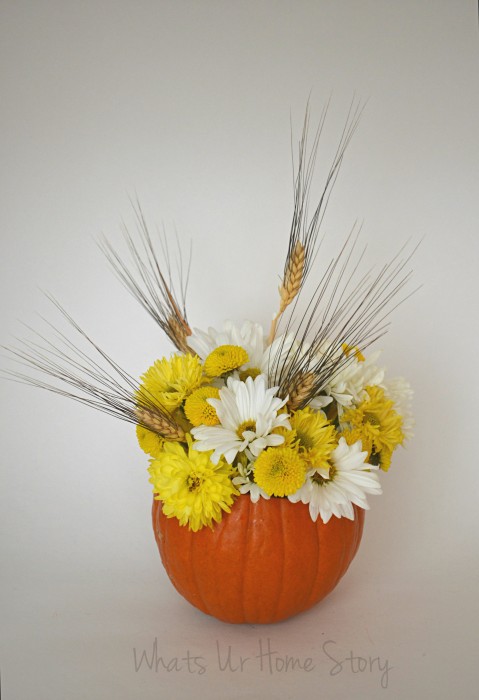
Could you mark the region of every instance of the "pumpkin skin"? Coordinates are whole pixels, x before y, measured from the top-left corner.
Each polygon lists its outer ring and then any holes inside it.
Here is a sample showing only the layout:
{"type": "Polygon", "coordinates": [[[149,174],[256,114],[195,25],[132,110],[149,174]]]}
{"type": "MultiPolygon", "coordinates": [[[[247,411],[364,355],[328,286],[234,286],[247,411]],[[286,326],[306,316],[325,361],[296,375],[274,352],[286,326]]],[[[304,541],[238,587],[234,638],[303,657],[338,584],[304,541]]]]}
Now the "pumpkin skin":
{"type": "Polygon", "coordinates": [[[153,500],[153,528],[163,564],[170,579],[179,593],[194,606],[217,619],[231,623],[269,623],[278,622],[310,608],[326,596],[337,584],[349,566],[357,551],[363,530],[364,510],[354,505],[355,520],[332,517],[326,525],[319,519],[315,524],[311,519],[308,506],[301,503],[292,503],[285,498],[259,499],[258,503],[252,503],[249,495],[239,495],[230,514],[224,514],[220,523],[214,524],[214,528],[205,527],[194,533],[185,526],[181,526],[176,518],[168,518],[163,514],[160,501],[153,500]]]}

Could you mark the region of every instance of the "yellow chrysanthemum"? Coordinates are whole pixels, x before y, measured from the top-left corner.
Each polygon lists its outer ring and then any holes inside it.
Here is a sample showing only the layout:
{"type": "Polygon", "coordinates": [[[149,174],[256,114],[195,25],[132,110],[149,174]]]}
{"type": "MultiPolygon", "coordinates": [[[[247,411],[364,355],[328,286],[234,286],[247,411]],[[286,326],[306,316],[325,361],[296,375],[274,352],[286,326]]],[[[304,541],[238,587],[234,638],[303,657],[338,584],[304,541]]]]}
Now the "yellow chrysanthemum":
{"type": "MultiPolygon", "coordinates": [[[[385,447],[380,451],[378,457],[379,461],[378,462],[378,466],[384,471],[388,471],[391,464],[393,451],[385,447]]],[[[373,462],[374,464],[374,457],[373,462]]]]}
{"type": "Polygon", "coordinates": [[[205,382],[201,363],[198,357],[190,354],[175,354],[168,358],[158,360],[141,376],[142,382],[138,394],[146,403],[153,402],[170,412],[179,407],[188,395],[205,382]]]}
{"type": "Polygon", "coordinates": [[[206,358],[204,362],[204,372],[210,377],[218,377],[226,373],[237,369],[249,361],[249,356],[245,349],[239,346],[233,345],[222,345],[213,350],[206,358]]]}
{"type": "Polygon", "coordinates": [[[162,501],[162,510],[167,517],[176,517],[182,525],[187,525],[194,533],[206,525],[211,527],[222,519],[223,511],[230,512],[235,497],[238,493],[230,478],[234,471],[223,459],[215,466],[210,460],[210,453],[195,451],[190,444],[186,449],[178,443],[166,442],[162,453],[151,464],[149,468],[155,499],[162,501]]]}
{"type": "Polygon", "coordinates": [[[290,418],[291,427],[294,432],[299,448],[301,454],[311,468],[330,469],[329,459],[332,452],[337,446],[337,436],[335,428],[321,413],[313,411],[309,408],[296,411],[292,414],[290,418]]]}
{"type": "Polygon", "coordinates": [[[158,457],[162,450],[165,441],[159,434],[149,430],[140,425],[137,425],[136,430],[136,434],[140,448],[147,454],[153,457],[158,457]]]}
{"type": "Polygon", "coordinates": [[[205,386],[196,390],[186,399],[184,409],[186,416],[193,426],[205,425],[210,426],[218,425],[219,421],[216,411],[207,401],[208,398],[219,398],[219,389],[212,386],[205,386]]]}
{"type": "Polygon", "coordinates": [[[342,417],[342,422],[349,424],[350,428],[343,433],[349,445],[361,438],[363,449],[368,451],[370,463],[379,465],[385,472],[389,468],[393,451],[404,441],[404,435],[402,429],[403,418],[395,411],[393,402],[385,397],[384,390],[377,386],[366,386],[367,397],[358,407],[346,409],[342,417]]]}
{"type": "Polygon", "coordinates": [[[296,492],[304,483],[306,472],[306,463],[300,455],[297,450],[289,447],[272,447],[264,450],[257,459],[254,466],[254,479],[258,486],[269,496],[287,496],[296,492]]]}
{"type": "Polygon", "coordinates": [[[351,430],[346,430],[340,435],[346,439],[347,445],[352,445],[360,440],[362,445],[362,449],[368,453],[367,461],[373,465],[379,466],[383,471],[387,471],[391,465],[393,450],[385,447],[378,451],[375,446],[369,429],[361,430],[361,428],[356,428],[351,430]]]}

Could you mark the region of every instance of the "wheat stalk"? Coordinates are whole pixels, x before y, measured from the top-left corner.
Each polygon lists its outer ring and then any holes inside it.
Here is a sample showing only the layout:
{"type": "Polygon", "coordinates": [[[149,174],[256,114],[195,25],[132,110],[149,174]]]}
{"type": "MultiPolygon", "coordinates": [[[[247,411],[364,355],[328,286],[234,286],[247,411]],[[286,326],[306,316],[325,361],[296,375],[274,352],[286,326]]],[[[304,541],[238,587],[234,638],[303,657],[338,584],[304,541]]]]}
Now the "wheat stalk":
{"type": "Polygon", "coordinates": [[[177,317],[170,316],[166,323],[168,329],[167,334],[173,341],[176,347],[183,353],[191,353],[191,350],[188,345],[187,338],[192,333],[191,329],[186,322],[179,321],[177,317]]]}
{"type": "Polygon", "coordinates": [[[298,377],[297,377],[287,391],[289,397],[287,405],[289,410],[296,410],[302,406],[310,397],[311,389],[315,383],[315,376],[313,372],[308,372],[298,377]]]}
{"type": "MultiPolygon", "coordinates": [[[[47,296],[87,346],[84,350],[59,329],[47,321],[47,324],[54,333],[55,342],[51,341],[34,329],[27,326],[34,334],[34,340],[19,340],[19,348],[4,348],[17,363],[35,371],[40,376],[24,374],[18,371],[4,372],[16,380],[72,399],[120,419],[143,427],[156,433],[169,440],[180,441],[185,439],[185,432],[172,416],[155,403],[155,397],[126,372],[93,341],[53,297],[47,296]],[[42,375],[48,379],[42,379],[42,375]]],[[[182,339],[187,334],[182,326],[182,339]]],[[[174,330],[179,335],[180,329],[174,330]]]]}
{"type": "Polygon", "coordinates": [[[276,334],[277,325],[281,316],[299,293],[304,279],[304,274],[306,259],[305,248],[301,242],[297,241],[292,251],[288,256],[284,278],[279,288],[280,302],[279,310],[273,319],[268,340],[269,345],[272,343],[276,334]]]}
{"type": "Polygon", "coordinates": [[[325,122],[328,109],[328,105],[324,107],[311,147],[308,143],[309,119],[309,104],[306,110],[302,134],[299,144],[297,167],[294,177],[294,208],[282,284],[280,288],[280,309],[273,318],[269,336],[269,343],[272,343],[276,335],[278,324],[285,310],[298,295],[305,283],[319,248],[318,236],[328,204],[332,189],[337,178],[346,150],[357,127],[363,107],[354,99],[350,106],[344,125],[340,140],[327,175],[317,204],[313,212],[309,212],[310,189],[318,150],[319,141],[325,122]]]}
{"type": "Polygon", "coordinates": [[[182,428],[172,420],[159,413],[156,412],[152,409],[141,407],[136,410],[136,415],[138,420],[138,424],[160,435],[166,439],[172,441],[181,441],[185,439],[185,434],[182,428]]]}
{"type": "Polygon", "coordinates": [[[280,297],[281,301],[279,314],[283,313],[287,307],[292,302],[299,292],[302,284],[305,265],[305,248],[301,242],[297,241],[291,256],[289,256],[286,273],[284,280],[279,289],[280,297]]]}
{"type": "MultiPolygon", "coordinates": [[[[318,284],[307,309],[294,333],[295,342],[300,349],[281,362],[276,363],[270,377],[271,383],[280,387],[278,391],[281,396],[293,395],[305,374],[310,373],[314,378],[308,397],[302,399],[300,406],[304,406],[326,386],[346,366],[354,359],[354,354],[347,355],[343,349],[344,344],[364,350],[379,339],[387,331],[389,324],[388,318],[394,309],[417,290],[400,294],[411,279],[412,271],[406,272],[407,266],[416,249],[412,250],[406,258],[400,258],[405,246],[387,263],[378,271],[369,270],[362,276],[357,275],[359,264],[363,259],[364,251],[355,254],[357,239],[353,229],[337,257],[332,260],[318,284]]],[[[289,333],[294,319],[289,318],[284,331],[286,337],[289,333]]]]}
{"type": "Polygon", "coordinates": [[[178,242],[177,276],[179,277],[180,293],[178,297],[175,291],[172,278],[172,267],[166,239],[160,241],[160,247],[157,251],[157,245],[150,234],[141,206],[137,203],[134,207],[137,227],[137,241],[124,226],[123,235],[129,255],[125,259],[105,237],[100,240],[99,245],[117,277],[133,296],[158,324],[180,352],[190,352],[185,338],[192,332],[187,320],[185,301],[190,265],[184,272],[181,249],[178,242]]]}

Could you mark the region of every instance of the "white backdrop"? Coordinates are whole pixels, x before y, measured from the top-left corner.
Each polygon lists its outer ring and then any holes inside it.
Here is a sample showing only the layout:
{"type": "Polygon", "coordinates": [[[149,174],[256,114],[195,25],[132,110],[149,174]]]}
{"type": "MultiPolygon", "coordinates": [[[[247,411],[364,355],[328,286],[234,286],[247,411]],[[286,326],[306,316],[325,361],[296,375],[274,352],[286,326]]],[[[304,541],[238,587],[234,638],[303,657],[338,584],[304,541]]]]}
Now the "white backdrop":
{"type": "MultiPolygon", "coordinates": [[[[313,123],[331,94],[333,98],[323,144],[331,149],[353,94],[369,102],[338,181],[325,224],[328,255],[338,245],[356,219],[362,222],[370,262],[389,258],[408,237],[424,240],[414,260],[416,282],[424,287],[396,313],[391,331],[380,343],[391,375],[404,374],[415,386],[416,438],[382,478],[384,496],[372,499],[360,552],[340,585],[320,606],[283,624],[269,627],[224,625],[199,613],[177,595],[162,569],[151,530],[147,459],[137,448],[132,427],[49,394],[2,381],[2,687],[8,700],[223,698],[474,698],[478,607],[477,495],[479,487],[476,441],[478,252],[478,4],[471,0],[385,2],[380,0],[126,1],[4,0],[1,7],[2,84],[1,343],[12,344],[14,335],[29,336],[18,320],[38,326],[37,312],[58,319],[38,288],[52,291],[104,349],[135,376],[171,348],[150,319],[115,281],[94,242],[102,231],[118,243],[120,220],[132,221],[129,197],[138,195],[150,220],[194,246],[188,310],[193,326],[219,325],[224,318],[255,318],[266,325],[274,306],[292,212],[290,121],[298,137],[309,92],[313,123]],[[313,657],[315,670],[271,674],[253,658],[267,638],[280,656],[313,657]],[[154,642],[165,663],[189,654],[202,657],[207,672],[197,676],[182,662],[180,670],[135,668],[134,649],[151,653],[154,642]],[[233,667],[239,655],[251,657],[243,672],[219,668],[216,641],[223,659],[230,644],[233,667]],[[350,652],[363,658],[380,657],[380,665],[359,673],[346,659],[350,652]]],[[[327,162],[320,157],[317,184],[327,162]]]]}

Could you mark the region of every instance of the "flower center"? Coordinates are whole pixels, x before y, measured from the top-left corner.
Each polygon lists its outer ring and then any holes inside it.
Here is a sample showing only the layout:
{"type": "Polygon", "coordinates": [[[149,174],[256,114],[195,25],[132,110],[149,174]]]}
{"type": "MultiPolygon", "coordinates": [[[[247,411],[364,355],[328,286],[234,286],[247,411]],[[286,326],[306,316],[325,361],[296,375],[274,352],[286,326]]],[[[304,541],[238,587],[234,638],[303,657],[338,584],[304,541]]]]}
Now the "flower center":
{"type": "Polygon", "coordinates": [[[377,417],[377,416],[371,413],[366,412],[364,415],[365,421],[366,422],[374,426],[380,426],[380,422],[377,417]]]}
{"type": "Polygon", "coordinates": [[[318,485],[322,486],[333,480],[335,475],[337,471],[333,464],[330,468],[329,474],[329,478],[325,479],[327,478],[322,477],[319,473],[315,473],[311,478],[313,482],[318,484],[318,485]]]}
{"type": "Polygon", "coordinates": [[[275,476],[281,475],[285,474],[288,466],[288,462],[279,455],[272,463],[270,471],[270,475],[274,477],[275,476]]]}
{"type": "Polygon", "coordinates": [[[261,374],[261,370],[258,368],[253,367],[245,370],[241,370],[239,374],[239,377],[241,381],[246,381],[247,378],[250,377],[254,379],[261,374]]]}
{"type": "Polygon", "coordinates": [[[243,433],[246,431],[251,431],[255,432],[256,430],[256,421],[252,419],[251,419],[244,421],[238,426],[237,430],[237,434],[240,439],[243,439],[243,433]]]}
{"type": "Polygon", "coordinates": [[[314,442],[310,435],[302,431],[300,431],[296,429],[296,433],[299,440],[300,446],[304,448],[305,450],[309,450],[313,448],[314,446],[314,442]]]}
{"type": "Polygon", "coordinates": [[[201,485],[201,481],[199,477],[194,475],[190,475],[187,477],[187,481],[188,491],[190,492],[197,491],[201,485]]]}

